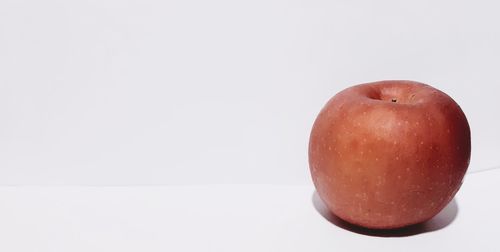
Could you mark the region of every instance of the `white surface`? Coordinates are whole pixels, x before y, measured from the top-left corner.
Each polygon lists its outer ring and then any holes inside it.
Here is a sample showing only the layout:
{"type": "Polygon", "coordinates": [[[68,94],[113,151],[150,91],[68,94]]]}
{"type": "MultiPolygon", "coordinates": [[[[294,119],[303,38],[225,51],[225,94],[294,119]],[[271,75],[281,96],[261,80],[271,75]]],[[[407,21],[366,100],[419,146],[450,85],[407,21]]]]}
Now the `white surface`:
{"type": "Polygon", "coordinates": [[[385,233],[397,237],[381,237],[349,231],[331,223],[316,210],[320,204],[313,204],[313,188],[309,186],[244,185],[114,187],[48,187],[32,186],[0,187],[0,251],[26,251],[54,252],[79,251],[294,251],[497,251],[500,204],[498,200],[500,169],[468,175],[455,201],[455,205],[440,214],[422,229],[415,229],[403,232],[385,233]]]}
{"type": "Polygon", "coordinates": [[[315,117],[328,98],[351,84],[386,79],[411,79],[431,84],[453,96],[466,112],[472,127],[473,144],[472,171],[500,165],[500,133],[498,69],[500,54],[499,1],[346,1],[268,0],[242,1],[166,0],[16,1],[0,0],[0,184],[59,184],[110,185],[145,184],[250,183],[308,184],[307,145],[310,128],[315,117]]]}

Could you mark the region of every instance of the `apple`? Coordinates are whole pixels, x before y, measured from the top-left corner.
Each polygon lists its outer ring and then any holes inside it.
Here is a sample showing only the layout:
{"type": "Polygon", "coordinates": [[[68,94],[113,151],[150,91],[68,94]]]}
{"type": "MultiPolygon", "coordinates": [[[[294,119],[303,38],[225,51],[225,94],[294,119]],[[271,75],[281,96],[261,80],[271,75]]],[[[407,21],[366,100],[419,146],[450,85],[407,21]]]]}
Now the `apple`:
{"type": "Polygon", "coordinates": [[[460,187],[469,164],[471,147],[470,128],[465,115],[457,103],[446,94],[428,85],[412,81],[389,80],[357,85],[341,91],[328,101],[315,120],[310,137],[309,148],[309,165],[314,184],[319,195],[331,212],[345,221],[368,228],[379,229],[387,229],[398,228],[426,221],[441,211],[453,198],[460,187]]]}

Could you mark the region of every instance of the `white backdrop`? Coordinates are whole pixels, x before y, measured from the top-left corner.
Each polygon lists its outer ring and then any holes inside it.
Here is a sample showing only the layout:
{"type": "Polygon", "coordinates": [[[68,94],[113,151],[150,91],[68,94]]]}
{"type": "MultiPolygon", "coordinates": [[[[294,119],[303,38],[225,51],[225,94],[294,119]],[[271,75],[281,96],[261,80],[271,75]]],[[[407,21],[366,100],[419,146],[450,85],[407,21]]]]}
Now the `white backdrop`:
{"type": "Polygon", "coordinates": [[[500,54],[499,5],[492,1],[346,1],[267,0],[247,1],[214,0],[168,1],[153,0],[37,1],[1,1],[0,7],[0,184],[79,184],[102,185],[146,184],[243,183],[308,184],[307,146],[310,128],[315,117],[327,99],[342,89],[353,84],[386,79],[411,79],[431,84],[453,96],[468,116],[473,134],[472,171],[500,165],[500,135],[498,74],[500,54]]]}

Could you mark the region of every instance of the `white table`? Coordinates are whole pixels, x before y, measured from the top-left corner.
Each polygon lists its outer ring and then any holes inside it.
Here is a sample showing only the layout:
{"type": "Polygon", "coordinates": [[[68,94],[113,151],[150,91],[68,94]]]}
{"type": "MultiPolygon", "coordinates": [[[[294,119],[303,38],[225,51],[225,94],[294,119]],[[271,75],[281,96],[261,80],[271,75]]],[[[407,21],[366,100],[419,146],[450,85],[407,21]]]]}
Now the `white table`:
{"type": "Polygon", "coordinates": [[[500,169],[467,175],[464,185],[453,202],[442,212],[430,222],[421,226],[398,232],[377,233],[350,227],[327,213],[315,194],[313,186],[241,185],[162,186],[111,187],[53,186],[0,186],[0,251],[121,251],[333,251],[498,251],[498,244],[500,220],[498,215],[500,208],[498,193],[500,189],[500,169]]]}

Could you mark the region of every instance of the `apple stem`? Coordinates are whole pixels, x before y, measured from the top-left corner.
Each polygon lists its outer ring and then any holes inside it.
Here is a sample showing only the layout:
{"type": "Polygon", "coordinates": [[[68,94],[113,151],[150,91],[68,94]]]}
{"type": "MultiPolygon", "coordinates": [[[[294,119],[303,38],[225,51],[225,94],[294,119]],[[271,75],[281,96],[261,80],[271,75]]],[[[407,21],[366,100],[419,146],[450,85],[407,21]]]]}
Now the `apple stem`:
{"type": "Polygon", "coordinates": [[[391,101],[393,102],[397,102],[397,99],[396,98],[392,98],[391,101]]]}

